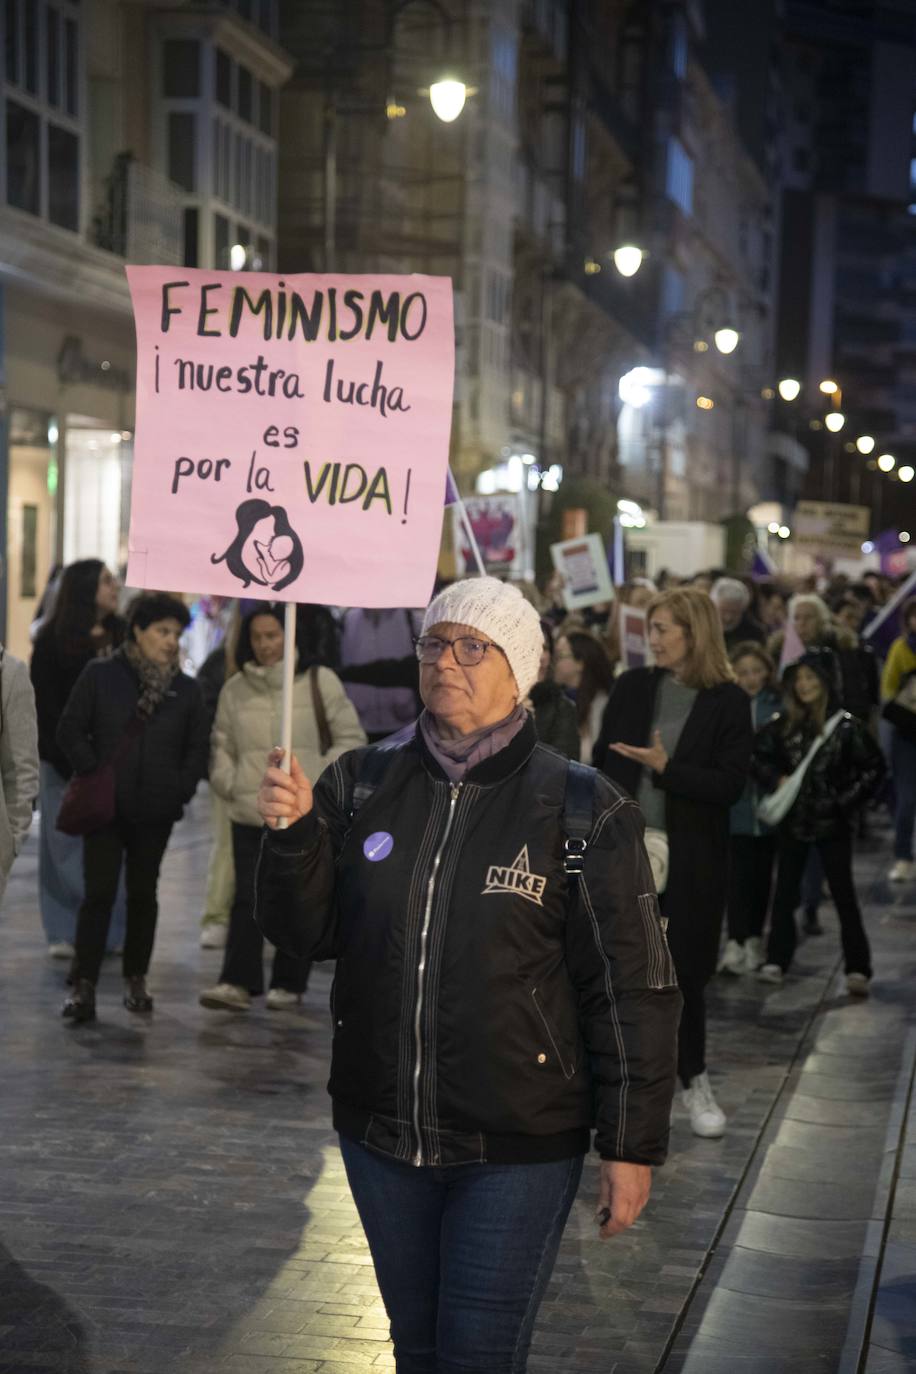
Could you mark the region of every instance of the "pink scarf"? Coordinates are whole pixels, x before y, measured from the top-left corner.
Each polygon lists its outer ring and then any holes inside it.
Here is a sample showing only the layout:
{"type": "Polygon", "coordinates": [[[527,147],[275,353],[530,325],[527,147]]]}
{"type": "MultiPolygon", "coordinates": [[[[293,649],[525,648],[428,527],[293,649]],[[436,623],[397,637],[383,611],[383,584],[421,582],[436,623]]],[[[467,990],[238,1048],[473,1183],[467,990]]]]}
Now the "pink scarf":
{"type": "Polygon", "coordinates": [[[434,716],[425,708],[418,721],[424,742],[451,782],[461,782],[470,769],[504,749],[522,728],[528,717],[524,706],[518,705],[504,719],[454,740],[442,738],[434,716]]]}

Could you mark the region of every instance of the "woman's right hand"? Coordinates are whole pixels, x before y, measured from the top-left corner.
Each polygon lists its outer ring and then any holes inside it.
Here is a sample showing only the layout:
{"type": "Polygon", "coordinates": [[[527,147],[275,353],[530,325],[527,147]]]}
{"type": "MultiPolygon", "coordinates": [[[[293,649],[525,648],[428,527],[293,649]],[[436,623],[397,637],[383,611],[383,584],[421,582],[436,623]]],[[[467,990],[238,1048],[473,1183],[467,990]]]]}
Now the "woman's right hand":
{"type": "Polygon", "coordinates": [[[268,767],[259,790],[257,800],[258,810],[266,825],[273,829],[277,828],[278,819],[284,818],[289,826],[301,819],[313,809],[313,793],[311,783],[302,770],[294,754],[291,760],[291,772],[287,773],[279,767],[285,751],[278,747],[271,751],[268,762],[268,767]]]}

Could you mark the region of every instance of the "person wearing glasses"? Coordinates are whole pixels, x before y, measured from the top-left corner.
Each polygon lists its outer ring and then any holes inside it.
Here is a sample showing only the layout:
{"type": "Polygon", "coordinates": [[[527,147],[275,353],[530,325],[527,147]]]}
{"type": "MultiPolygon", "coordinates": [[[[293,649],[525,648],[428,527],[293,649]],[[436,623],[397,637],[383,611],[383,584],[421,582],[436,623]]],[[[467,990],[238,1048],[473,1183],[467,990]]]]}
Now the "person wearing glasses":
{"type": "Polygon", "coordinates": [[[606,779],[540,743],[523,703],[537,676],[543,643],[538,615],[514,587],[483,576],[451,585],[427,607],[417,644],[423,712],[410,736],[348,752],[326,769],[314,788],[294,757],[287,776],[275,750],[259,793],[259,810],[266,823],[258,872],[256,917],[266,937],[296,957],[337,958],[330,1095],[343,1158],[391,1323],[397,1370],[404,1374],[466,1369],[482,1374],[524,1371],[535,1316],[548,1281],[595,1127],[600,1235],[608,1238],[632,1224],[648,1201],[652,1169],[666,1157],[680,1002],[643,840],[640,809],[606,779]],[[568,777],[586,785],[585,825],[590,828],[577,881],[566,870],[568,777]]]}

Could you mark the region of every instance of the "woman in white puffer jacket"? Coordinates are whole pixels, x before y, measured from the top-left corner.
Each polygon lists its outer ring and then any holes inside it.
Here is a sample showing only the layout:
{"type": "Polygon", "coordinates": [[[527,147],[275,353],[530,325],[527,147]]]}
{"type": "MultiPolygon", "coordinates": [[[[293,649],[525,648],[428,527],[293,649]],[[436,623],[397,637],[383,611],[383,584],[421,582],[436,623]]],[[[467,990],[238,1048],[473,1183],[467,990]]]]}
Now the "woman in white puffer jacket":
{"type": "MultiPolygon", "coordinates": [[[[200,1004],[211,1009],[248,1010],[251,996],[263,992],[263,939],[254,920],[254,882],[262,825],[256,802],[267,756],[281,737],[282,687],[284,638],[283,607],[266,603],[247,616],[241,626],[237,651],[238,673],[227,681],[220,694],[211,742],[210,785],[227,804],[231,825],[236,887],[222,969],[217,985],[200,993],[200,1004]]],[[[294,687],[293,744],[297,758],[307,760],[312,776],[316,777],[342,753],[367,742],[355,711],[335,673],[326,667],[313,667],[297,674],[294,687]]],[[[298,1003],[307,983],[309,964],[275,951],[267,1007],[278,1010],[298,1003]]]]}

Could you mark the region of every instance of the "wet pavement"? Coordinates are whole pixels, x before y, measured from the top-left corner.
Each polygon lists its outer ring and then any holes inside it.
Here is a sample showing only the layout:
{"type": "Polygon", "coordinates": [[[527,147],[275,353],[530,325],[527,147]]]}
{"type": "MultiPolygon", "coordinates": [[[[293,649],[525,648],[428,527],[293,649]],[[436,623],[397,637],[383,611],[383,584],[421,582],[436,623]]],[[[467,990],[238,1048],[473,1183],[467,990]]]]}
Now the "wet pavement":
{"type": "MultiPolygon", "coordinates": [[[[148,1024],[122,1010],[119,968],[108,960],[99,987],[99,1022],[75,1030],[59,1020],[64,967],[47,959],[37,911],[35,839],[17,863],[0,917],[0,1374],[41,1370],[79,1374],[247,1372],[345,1374],[393,1368],[383,1308],[335,1145],[325,1089],[330,1033],[327,1005],[331,971],[317,967],[301,1010],[233,1015],[199,1009],[196,994],[219,974],[220,952],[198,949],[198,927],[209,846],[206,793],[200,793],[168,852],[161,889],[162,917],[151,979],[157,1009],[148,1024]]],[[[650,1209],[629,1233],[605,1244],[595,1239],[593,1166],[588,1166],[537,1329],[529,1368],[542,1374],[735,1374],[806,1374],[810,1370],[893,1374],[916,1369],[916,1127],[911,1091],[916,1045],[916,886],[888,887],[888,833],[861,848],[857,869],[876,961],[872,998],[853,1005],[843,992],[833,908],[822,909],[826,935],[802,944],[793,976],[776,989],[747,978],[717,980],[712,999],[710,1074],[730,1127],[721,1142],[694,1138],[682,1113],[676,1116],[669,1164],[657,1173],[650,1209]]]]}

